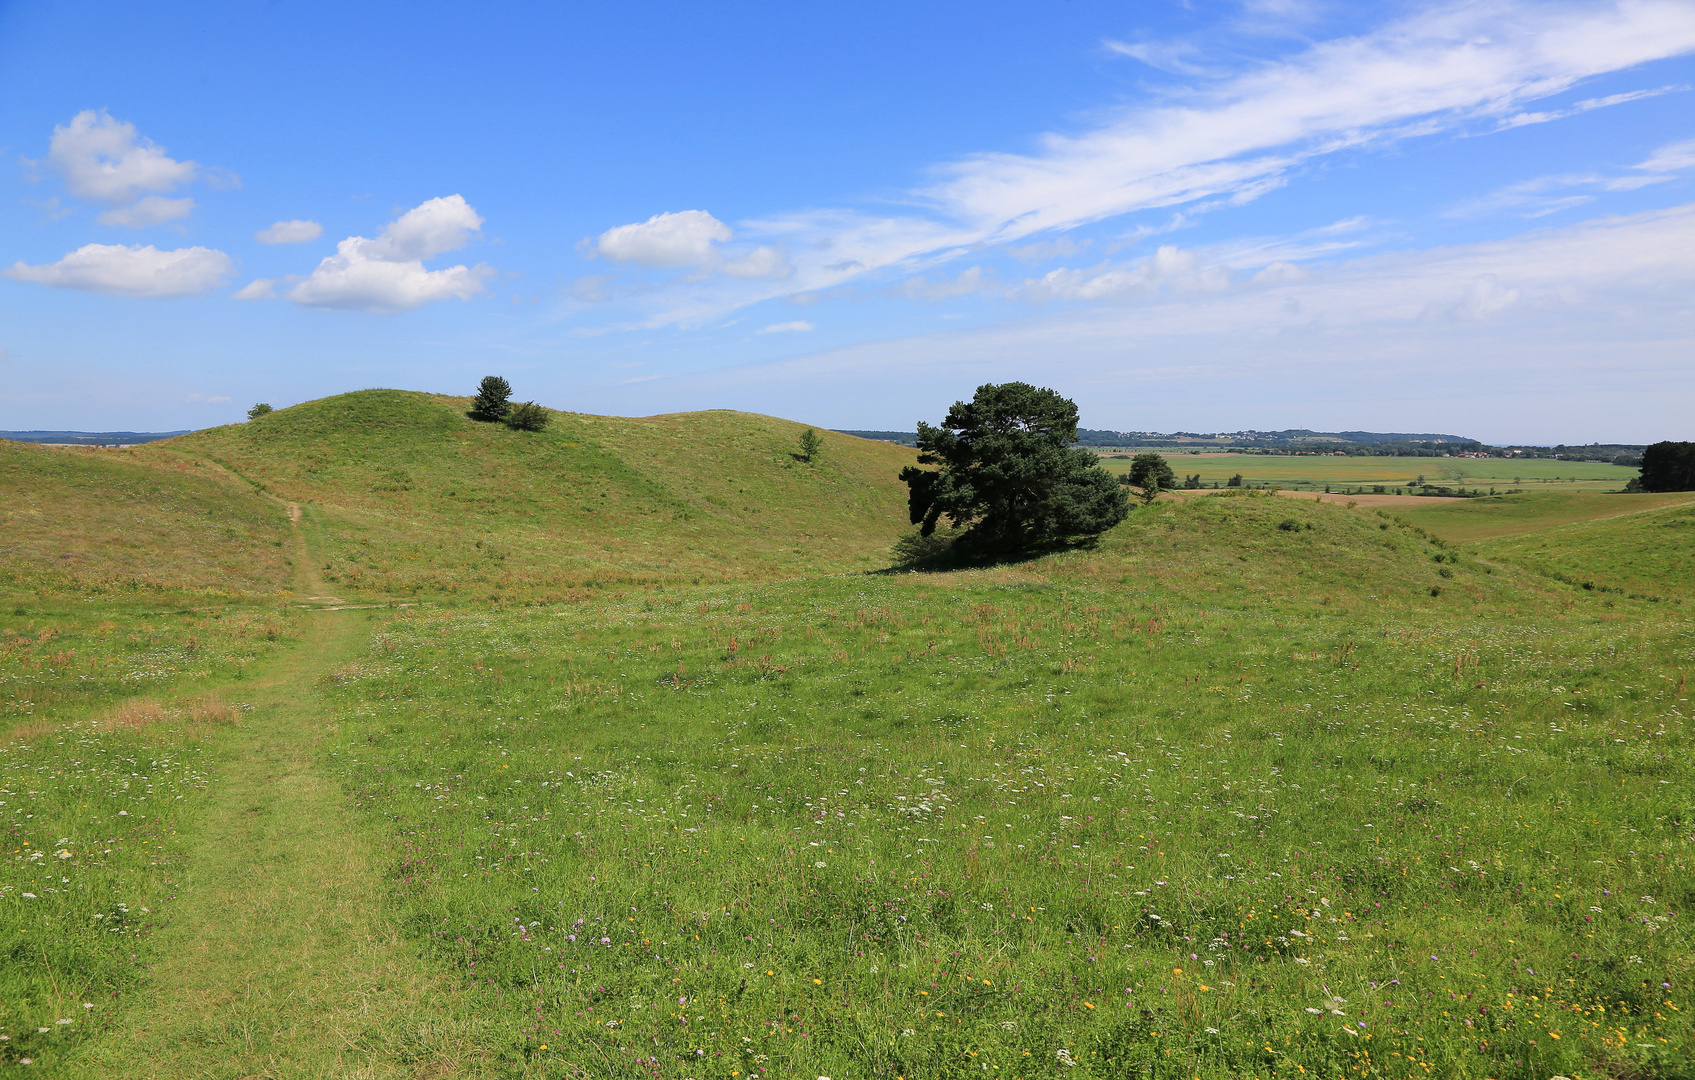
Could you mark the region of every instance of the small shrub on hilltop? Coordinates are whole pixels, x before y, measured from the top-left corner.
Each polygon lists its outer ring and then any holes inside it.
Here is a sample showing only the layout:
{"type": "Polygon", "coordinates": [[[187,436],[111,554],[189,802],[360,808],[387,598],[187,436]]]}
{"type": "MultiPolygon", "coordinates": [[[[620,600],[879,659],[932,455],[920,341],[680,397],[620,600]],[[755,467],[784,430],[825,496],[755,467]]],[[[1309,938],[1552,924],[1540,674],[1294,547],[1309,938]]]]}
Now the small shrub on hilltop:
{"type": "Polygon", "coordinates": [[[812,463],[822,454],[823,446],[823,440],[813,428],[807,428],[799,438],[799,456],[808,463],[812,463]]]}
{"type": "Polygon", "coordinates": [[[511,429],[526,431],[539,431],[544,429],[550,421],[550,415],[546,409],[533,401],[527,401],[511,407],[503,422],[511,429]]]}

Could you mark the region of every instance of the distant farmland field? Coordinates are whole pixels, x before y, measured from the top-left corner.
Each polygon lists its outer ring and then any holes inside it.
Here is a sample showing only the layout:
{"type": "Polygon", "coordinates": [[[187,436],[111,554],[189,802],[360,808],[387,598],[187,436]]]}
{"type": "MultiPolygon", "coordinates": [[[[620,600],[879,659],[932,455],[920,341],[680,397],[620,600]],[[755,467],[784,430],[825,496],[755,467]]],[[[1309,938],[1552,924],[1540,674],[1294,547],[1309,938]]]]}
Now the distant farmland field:
{"type": "MultiPolygon", "coordinates": [[[[1496,488],[1520,487],[1536,491],[1617,491],[1638,474],[1636,469],[1602,463],[1543,459],[1302,456],[1215,453],[1161,452],[1179,476],[1199,473],[1204,484],[1221,483],[1239,472],[1249,484],[1289,487],[1358,486],[1383,485],[1390,487],[1411,485],[1420,475],[1433,485],[1496,488]]],[[[1130,458],[1106,456],[1101,463],[1112,472],[1128,472],[1130,458]]]]}

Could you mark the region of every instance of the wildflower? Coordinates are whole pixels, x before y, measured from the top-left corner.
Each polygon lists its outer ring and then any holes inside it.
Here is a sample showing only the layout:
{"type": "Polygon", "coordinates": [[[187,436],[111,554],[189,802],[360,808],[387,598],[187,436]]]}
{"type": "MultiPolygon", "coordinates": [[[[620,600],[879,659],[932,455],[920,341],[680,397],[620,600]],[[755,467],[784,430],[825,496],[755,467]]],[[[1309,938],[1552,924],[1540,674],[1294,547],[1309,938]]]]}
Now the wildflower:
{"type": "Polygon", "coordinates": [[[1206,1027],[1205,1029],[1206,1033],[1213,1034],[1220,1034],[1219,1029],[1212,1027],[1206,1027]]]}

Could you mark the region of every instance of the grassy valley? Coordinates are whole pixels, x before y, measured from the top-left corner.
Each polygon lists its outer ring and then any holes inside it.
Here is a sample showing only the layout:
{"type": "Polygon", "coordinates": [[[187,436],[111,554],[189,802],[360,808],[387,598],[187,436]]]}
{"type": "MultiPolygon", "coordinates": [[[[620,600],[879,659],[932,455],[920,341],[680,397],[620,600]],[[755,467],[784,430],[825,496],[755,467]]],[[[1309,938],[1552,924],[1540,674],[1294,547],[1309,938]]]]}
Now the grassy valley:
{"type": "Polygon", "coordinates": [[[1686,499],[1532,493],[1388,512],[1238,491],[1155,502],[1090,546],[985,568],[915,572],[887,554],[905,528],[902,449],[831,434],[816,466],[792,458],[801,425],[733,412],[626,420],[559,414],[542,434],[468,423],[462,399],[372,390],[120,454],[46,450],[37,501],[70,490],[70,516],[5,518],[7,677],[37,704],[0,716],[0,821],[10,829],[0,893],[0,1060],[61,1076],[939,1077],[1491,1077],[1500,1080],[1689,1077],[1694,829],[1687,678],[1695,659],[1686,499]],[[78,537],[121,535],[119,508],[187,546],[58,566],[78,537]],[[93,678],[144,655],[175,658],[154,682],[93,678]]]}

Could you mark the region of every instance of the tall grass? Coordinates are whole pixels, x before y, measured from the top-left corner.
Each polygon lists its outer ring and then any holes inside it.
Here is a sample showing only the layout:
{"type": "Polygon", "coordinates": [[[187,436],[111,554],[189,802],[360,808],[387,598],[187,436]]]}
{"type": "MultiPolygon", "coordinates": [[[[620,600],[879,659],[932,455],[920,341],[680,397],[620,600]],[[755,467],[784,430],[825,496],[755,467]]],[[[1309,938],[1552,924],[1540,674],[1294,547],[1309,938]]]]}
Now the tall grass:
{"type": "Polygon", "coordinates": [[[407,931],[505,1026],[499,1053],[518,1072],[638,1076],[1425,1076],[1672,1075],[1691,1050],[1688,705],[1675,678],[1690,628],[1680,612],[1606,601],[1465,561],[1433,563],[1426,539],[1337,509],[1243,498],[1140,510],[1103,550],[1005,570],[814,582],[502,613],[412,613],[383,627],[367,664],[339,675],[340,736],[327,752],[357,806],[393,838],[390,891],[407,931]],[[1424,579],[1444,567],[1449,592],[1432,599],[1424,579]],[[1274,523],[1293,512],[1314,527],[1288,533],[1274,523]]]}

